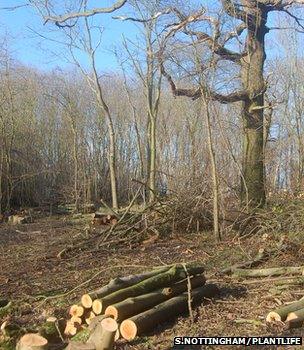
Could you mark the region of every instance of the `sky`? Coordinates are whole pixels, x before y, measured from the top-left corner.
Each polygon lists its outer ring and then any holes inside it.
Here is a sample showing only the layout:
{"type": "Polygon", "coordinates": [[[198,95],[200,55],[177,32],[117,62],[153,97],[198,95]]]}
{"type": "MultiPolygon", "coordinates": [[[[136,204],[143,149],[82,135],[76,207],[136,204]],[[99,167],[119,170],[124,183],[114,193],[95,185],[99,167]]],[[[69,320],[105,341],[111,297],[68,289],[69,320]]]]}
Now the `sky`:
{"type": "MultiPolygon", "coordinates": [[[[57,43],[41,38],[37,33],[57,40],[61,40],[57,33],[57,27],[50,23],[45,26],[41,17],[32,7],[24,7],[11,11],[4,10],[3,7],[22,5],[27,0],[0,0],[0,39],[6,36],[10,49],[13,53],[13,57],[25,64],[43,70],[50,70],[59,67],[63,69],[70,65],[65,58],[63,54],[67,50],[57,43]],[[50,35],[51,30],[53,31],[50,35]]],[[[98,50],[97,63],[99,71],[114,71],[120,68],[114,53],[114,48],[120,49],[123,35],[135,42],[140,33],[139,27],[132,22],[115,20],[112,19],[112,14],[102,15],[93,16],[95,23],[104,27],[104,31],[102,37],[102,49],[98,50]]],[[[267,36],[267,55],[269,59],[279,55],[280,51],[275,40],[275,32],[267,36]]],[[[92,0],[89,2],[92,8],[99,5],[106,6],[113,3],[113,0],[92,0]]],[[[114,13],[120,15],[127,14],[130,9],[126,6],[114,13]]],[[[80,54],[79,57],[82,64],[85,65],[88,63],[86,56],[80,54]]],[[[270,24],[274,23],[274,19],[277,14],[273,14],[270,20],[270,24]]],[[[62,0],[57,0],[59,4],[62,0]]],[[[120,60],[123,54],[121,52],[120,60]]]]}
{"type": "MultiPolygon", "coordinates": [[[[25,64],[30,66],[37,67],[42,70],[49,70],[57,67],[64,68],[70,65],[63,56],[57,54],[64,52],[63,47],[57,43],[46,40],[39,36],[40,33],[45,36],[59,39],[58,35],[50,34],[50,30],[57,29],[52,23],[44,25],[41,17],[35,10],[30,7],[24,7],[11,11],[3,10],[4,7],[15,5],[21,5],[25,3],[25,0],[0,0],[0,38],[7,37],[9,46],[13,53],[13,56],[25,64]]],[[[139,27],[130,22],[126,21],[113,20],[110,14],[98,16],[98,23],[105,28],[102,37],[102,50],[98,50],[98,64],[99,68],[105,71],[116,70],[119,66],[117,59],[114,53],[114,48],[120,48],[123,34],[135,41],[140,34],[139,27]]],[[[124,14],[129,10],[125,7],[119,11],[115,12],[115,15],[124,14]]],[[[80,56],[81,61],[85,64],[86,58],[80,56]]],[[[106,6],[109,1],[102,1],[106,6]]]]}

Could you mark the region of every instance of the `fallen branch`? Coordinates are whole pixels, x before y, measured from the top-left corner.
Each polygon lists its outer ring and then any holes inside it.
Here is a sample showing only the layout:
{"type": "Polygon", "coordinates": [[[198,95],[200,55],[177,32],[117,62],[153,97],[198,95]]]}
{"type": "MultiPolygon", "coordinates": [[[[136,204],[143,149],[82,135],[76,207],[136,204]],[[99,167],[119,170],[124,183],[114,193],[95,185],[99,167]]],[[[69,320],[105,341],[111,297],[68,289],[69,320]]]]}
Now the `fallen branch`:
{"type": "Polygon", "coordinates": [[[304,269],[303,265],[298,267],[280,267],[261,269],[234,269],[232,277],[236,278],[257,277],[268,277],[272,276],[289,275],[303,275],[304,273],[304,269]]]}
{"type": "Polygon", "coordinates": [[[245,268],[249,268],[254,267],[266,261],[271,257],[272,257],[277,254],[285,248],[287,246],[284,244],[285,240],[285,236],[282,236],[279,243],[278,244],[277,248],[276,248],[269,250],[264,249],[260,249],[257,254],[254,258],[248,261],[242,263],[236,264],[226,268],[219,271],[219,274],[232,274],[235,270],[245,268]]]}

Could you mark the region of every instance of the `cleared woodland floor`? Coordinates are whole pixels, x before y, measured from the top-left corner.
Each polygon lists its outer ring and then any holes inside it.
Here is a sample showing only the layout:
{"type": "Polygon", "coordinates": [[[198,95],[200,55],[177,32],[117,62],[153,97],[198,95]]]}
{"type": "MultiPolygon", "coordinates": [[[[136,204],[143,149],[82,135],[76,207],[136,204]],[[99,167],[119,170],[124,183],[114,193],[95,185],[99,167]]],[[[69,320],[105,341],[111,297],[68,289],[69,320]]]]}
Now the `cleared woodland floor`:
{"type": "MultiPolygon", "coordinates": [[[[20,307],[13,316],[28,326],[37,324],[50,315],[66,316],[68,306],[86,291],[107,283],[109,279],[119,275],[125,275],[146,270],[150,267],[180,262],[199,261],[204,264],[211,280],[219,285],[222,291],[220,298],[194,309],[194,322],[186,317],[181,317],[156,329],[150,336],[143,337],[130,344],[122,342],[118,344],[117,349],[156,349],[163,350],[172,348],[172,337],[185,335],[190,336],[243,336],[287,334],[283,332],[281,324],[269,328],[264,321],[264,316],[272,308],[282,303],[297,300],[304,296],[304,287],[293,288],[280,291],[274,290],[273,282],[266,279],[245,281],[233,280],[229,277],[221,278],[212,275],[218,270],[234,263],[248,260],[256,254],[259,248],[274,246],[280,237],[270,236],[265,240],[256,236],[240,239],[235,236],[224,237],[224,241],[216,246],[209,233],[178,235],[162,238],[151,244],[126,244],[113,247],[104,246],[98,252],[90,250],[80,251],[65,259],[58,258],[57,254],[67,245],[84,238],[84,228],[88,222],[88,218],[77,219],[72,217],[57,216],[38,219],[32,224],[16,226],[0,225],[0,297],[20,301],[20,307]]],[[[288,249],[268,261],[262,267],[304,265],[304,232],[302,237],[288,234],[288,249]]],[[[293,330],[290,334],[304,336],[304,330],[293,330]]],[[[212,347],[212,349],[235,348],[227,347],[212,347]]],[[[269,346],[263,349],[276,349],[269,346]]]]}

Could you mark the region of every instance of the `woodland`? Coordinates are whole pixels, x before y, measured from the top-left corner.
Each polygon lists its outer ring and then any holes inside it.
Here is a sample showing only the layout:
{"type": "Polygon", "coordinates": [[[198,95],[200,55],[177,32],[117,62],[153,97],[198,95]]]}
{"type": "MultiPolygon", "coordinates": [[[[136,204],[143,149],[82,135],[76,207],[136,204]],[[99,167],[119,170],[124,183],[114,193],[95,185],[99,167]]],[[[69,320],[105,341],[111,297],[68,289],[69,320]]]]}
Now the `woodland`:
{"type": "MultiPolygon", "coordinates": [[[[304,336],[304,60],[304,0],[298,0],[107,0],[0,0],[0,15],[16,19],[21,10],[40,23],[37,28],[28,28],[29,37],[39,39],[46,60],[59,62],[57,66],[42,67],[24,62],[15,51],[16,39],[0,21],[0,348],[6,350],[69,350],[220,349],[224,347],[173,346],[174,336],[304,336]],[[113,34],[113,45],[103,38],[113,34]],[[53,51],[44,49],[49,43],[53,51]],[[124,33],[118,37],[116,30],[124,33]]],[[[283,349],[288,348],[265,345],[260,349],[283,349]]],[[[231,345],[224,348],[239,349],[244,347],[231,345]]]]}

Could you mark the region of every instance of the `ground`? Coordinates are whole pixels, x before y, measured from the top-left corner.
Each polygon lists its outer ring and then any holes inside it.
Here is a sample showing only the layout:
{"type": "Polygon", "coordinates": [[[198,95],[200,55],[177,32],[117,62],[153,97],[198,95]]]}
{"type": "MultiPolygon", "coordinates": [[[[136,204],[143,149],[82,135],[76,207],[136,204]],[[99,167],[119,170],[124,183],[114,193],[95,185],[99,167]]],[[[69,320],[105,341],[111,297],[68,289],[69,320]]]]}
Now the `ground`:
{"type": "MultiPolygon", "coordinates": [[[[205,265],[209,280],[217,284],[221,290],[221,295],[215,300],[207,301],[193,311],[194,320],[187,317],[181,317],[171,322],[156,327],[152,334],[138,339],[130,344],[119,342],[116,349],[135,350],[148,349],[171,350],[173,337],[178,335],[197,336],[216,336],[228,335],[242,336],[288,334],[304,336],[304,330],[284,331],[283,326],[279,324],[270,326],[265,323],[265,314],[279,304],[296,300],[304,296],[303,286],[281,289],[275,288],[272,279],[235,280],[230,277],[221,277],[215,272],[236,262],[248,261],[262,247],[274,246],[279,240],[279,234],[260,237],[254,236],[242,238],[235,234],[226,235],[220,244],[214,243],[210,232],[165,236],[149,244],[134,244],[124,243],[114,246],[104,246],[99,249],[80,250],[60,259],[57,254],[68,245],[86,238],[85,228],[88,224],[88,216],[71,216],[38,217],[34,223],[16,226],[0,225],[0,299],[6,298],[16,301],[19,306],[12,316],[27,327],[40,323],[48,316],[53,315],[67,317],[68,305],[76,302],[83,293],[107,283],[113,277],[147,270],[151,267],[180,262],[199,261],[205,265]]],[[[304,236],[288,234],[288,248],[262,265],[262,267],[304,265],[304,236]]],[[[211,347],[216,350],[222,347],[211,347]]],[[[224,347],[228,349],[237,347],[224,347]]]]}

